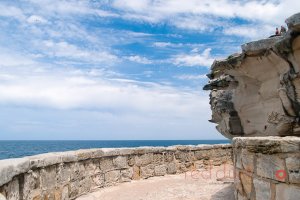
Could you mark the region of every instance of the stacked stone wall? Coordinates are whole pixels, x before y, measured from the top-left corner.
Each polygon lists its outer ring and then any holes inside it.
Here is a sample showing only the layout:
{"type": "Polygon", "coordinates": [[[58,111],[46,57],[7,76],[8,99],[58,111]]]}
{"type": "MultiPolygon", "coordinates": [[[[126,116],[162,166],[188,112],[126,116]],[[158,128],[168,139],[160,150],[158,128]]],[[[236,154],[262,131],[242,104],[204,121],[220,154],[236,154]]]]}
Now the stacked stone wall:
{"type": "Polygon", "coordinates": [[[243,137],[233,138],[234,169],[235,167],[235,194],[236,200],[300,200],[300,137],[255,137],[249,138],[243,137]]]}
{"type": "Polygon", "coordinates": [[[210,164],[215,165],[231,162],[232,158],[232,150],[231,145],[200,145],[196,146],[149,147],[133,148],[105,149],[95,149],[58,153],[51,153],[17,159],[0,160],[0,199],[17,200],[29,199],[36,200],[62,200],[73,199],[102,187],[106,187],[133,180],[145,179],[150,177],[171,174],[183,173],[189,170],[204,167],[210,164]]]}

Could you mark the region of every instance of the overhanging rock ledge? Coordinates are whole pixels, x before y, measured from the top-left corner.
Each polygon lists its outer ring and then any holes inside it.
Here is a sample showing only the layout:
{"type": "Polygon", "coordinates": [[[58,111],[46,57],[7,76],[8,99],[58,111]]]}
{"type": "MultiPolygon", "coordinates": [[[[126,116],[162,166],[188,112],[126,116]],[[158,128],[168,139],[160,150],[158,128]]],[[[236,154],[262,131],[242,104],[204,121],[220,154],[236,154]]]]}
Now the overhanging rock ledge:
{"type": "Polygon", "coordinates": [[[210,102],[212,113],[212,118],[210,121],[217,124],[217,130],[229,139],[238,136],[300,136],[300,126],[299,122],[300,112],[300,12],[292,16],[286,20],[289,29],[287,33],[283,35],[252,42],[242,45],[242,53],[238,54],[234,54],[223,60],[215,61],[211,68],[211,73],[207,75],[210,79],[208,84],[204,86],[203,90],[211,90],[210,97],[210,102]]]}

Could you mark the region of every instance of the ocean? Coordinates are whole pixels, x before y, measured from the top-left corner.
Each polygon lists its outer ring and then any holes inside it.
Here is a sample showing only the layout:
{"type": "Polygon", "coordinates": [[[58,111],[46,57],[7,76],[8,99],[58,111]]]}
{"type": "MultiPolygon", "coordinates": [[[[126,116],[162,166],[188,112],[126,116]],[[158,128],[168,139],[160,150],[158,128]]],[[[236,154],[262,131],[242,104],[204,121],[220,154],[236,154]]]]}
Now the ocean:
{"type": "Polygon", "coordinates": [[[76,141],[63,141],[58,141],[0,141],[0,160],[4,159],[13,158],[17,158],[39,154],[51,152],[58,152],[74,150],[82,149],[97,148],[135,147],[148,146],[161,146],[184,145],[212,144],[226,144],[231,142],[228,140],[110,140],[88,141],[84,140],[76,141]]]}

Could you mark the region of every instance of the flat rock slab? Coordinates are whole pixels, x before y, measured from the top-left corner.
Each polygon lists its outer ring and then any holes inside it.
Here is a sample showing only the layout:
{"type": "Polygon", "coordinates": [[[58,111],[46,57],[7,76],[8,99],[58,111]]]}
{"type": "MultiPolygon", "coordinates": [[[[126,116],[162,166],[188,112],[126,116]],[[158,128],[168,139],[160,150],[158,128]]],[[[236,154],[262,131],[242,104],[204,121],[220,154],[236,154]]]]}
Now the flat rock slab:
{"type": "Polygon", "coordinates": [[[197,200],[225,200],[234,200],[234,195],[232,179],[218,181],[215,175],[218,169],[213,169],[211,178],[207,178],[209,173],[206,171],[203,175],[197,172],[175,175],[169,175],[161,177],[155,177],[144,180],[134,181],[110,187],[100,189],[92,193],[77,198],[77,200],[125,200],[197,200]]]}

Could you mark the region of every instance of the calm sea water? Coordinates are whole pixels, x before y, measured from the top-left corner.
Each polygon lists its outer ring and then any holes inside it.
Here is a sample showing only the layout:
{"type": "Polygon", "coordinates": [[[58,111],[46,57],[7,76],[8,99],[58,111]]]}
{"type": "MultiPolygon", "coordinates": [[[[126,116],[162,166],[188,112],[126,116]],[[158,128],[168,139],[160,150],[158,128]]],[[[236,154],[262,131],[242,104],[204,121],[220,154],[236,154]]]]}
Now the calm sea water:
{"type": "Polygon", "coordinates": [[[0,160],[2,159],[15,158],[33,155],[44,153],[53,152],[57,152],[73,150],[95,148],[123,147],[129,147],[152,146],[160,146],[183,145],[211,144],[224,144],[229,143],[229,140],[124,140],[120,141],[112,140],[103,140],[101,141],[0,141],[0,160]]]}

